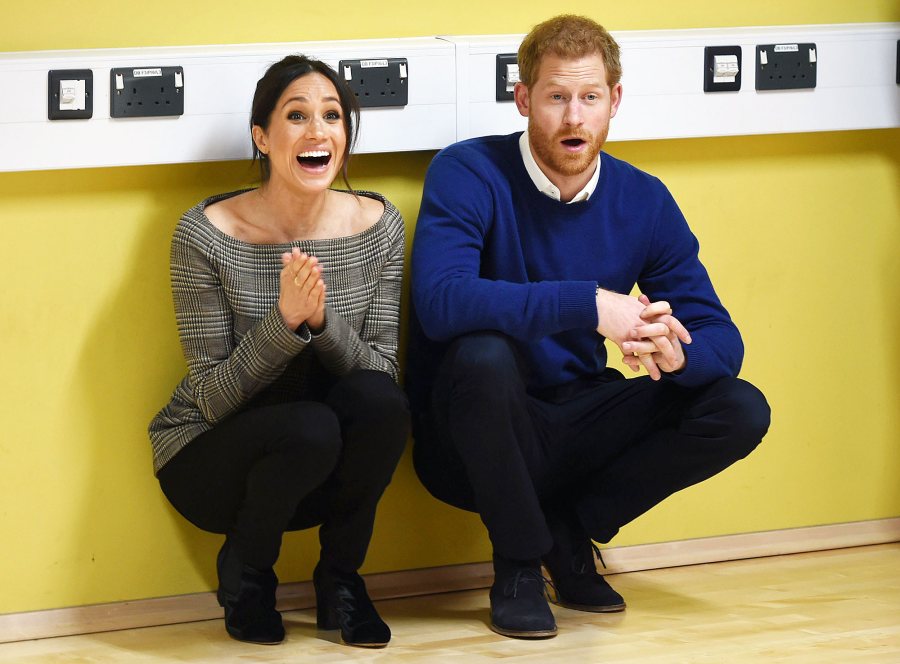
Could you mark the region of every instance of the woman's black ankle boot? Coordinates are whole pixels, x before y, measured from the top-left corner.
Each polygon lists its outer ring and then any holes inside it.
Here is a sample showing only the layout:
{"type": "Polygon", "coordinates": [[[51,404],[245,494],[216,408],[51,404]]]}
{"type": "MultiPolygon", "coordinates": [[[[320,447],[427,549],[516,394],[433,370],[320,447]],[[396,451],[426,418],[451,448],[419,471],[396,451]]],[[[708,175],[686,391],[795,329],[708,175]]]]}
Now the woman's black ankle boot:
{"type": "Polygon", "coordinates": [[[342,641],[348,645],[364,647],[385,647],[390,640],[391,636],[390,629],[379,616],[367,593],[363,579],[355,572],[349,573],[328,569],[320,562],[314,570],[313,579],[317,603],[317,627],[327,630],[340,629],[342,641]]]}
{"type": "Polygon", "coordinates": [[[220,605],[224,608],[226,629],[229,635],[236,640],[262,644],[275,644],[283,641],[285,634],[280,614],[275,608],[275,592],[278,582],[277,577],[272,569],[258,570],[242,563],[227,539],[217,557],[217,569],[219,581],[217,596],[220,605]]]}

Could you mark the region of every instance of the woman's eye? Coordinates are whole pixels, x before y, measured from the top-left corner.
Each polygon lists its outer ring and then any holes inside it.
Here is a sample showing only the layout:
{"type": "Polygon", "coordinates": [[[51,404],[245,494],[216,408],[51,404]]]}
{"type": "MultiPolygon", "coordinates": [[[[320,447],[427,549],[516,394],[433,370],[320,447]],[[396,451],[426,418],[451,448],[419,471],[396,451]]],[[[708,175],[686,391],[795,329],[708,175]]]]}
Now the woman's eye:
{"type": "Polygon", "coordinates": [[[336,112],[335,111],[331,111],[327,113],[326,112],[325,119],[333,121],[335,121],[340,119],[340,115],[336,112]]]}
{"type": "Polygon", "coordinates": [[[294,121],[298,121],[303,119],[303,114],[297,111],[293,111],[288,114],[288,119],[294,121]]]}

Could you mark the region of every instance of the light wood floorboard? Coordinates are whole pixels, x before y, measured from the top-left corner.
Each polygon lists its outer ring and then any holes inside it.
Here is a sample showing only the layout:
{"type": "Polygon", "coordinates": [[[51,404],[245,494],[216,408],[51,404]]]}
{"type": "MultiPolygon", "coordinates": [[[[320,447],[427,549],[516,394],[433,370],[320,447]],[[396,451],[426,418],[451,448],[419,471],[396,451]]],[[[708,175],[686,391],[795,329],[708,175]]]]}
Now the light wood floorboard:
{"type": "Polygon", "coordinates": [[[333,632],[316,632],[314,610],[285,612],[288,639],[280,646],[254,646],[229,640],[219,620],[6,644],[0,645],[0,661],[27,664],[134,662],[381,662],[496,662],[512,658],[524,662],[638,662],[643,663],[796,662],[812,663],[849,662],[900,663],[900,543],[619,574],[608,577],[630,604],[624,614],[591,614],[554,607],[560,636],[545,641],[521,641],[501,637],[488,630],[488,598],[485,589],[378,602],[379,609],[394,631],[394,639],[386,649],[372,651],[339,645],[333,632]]]}

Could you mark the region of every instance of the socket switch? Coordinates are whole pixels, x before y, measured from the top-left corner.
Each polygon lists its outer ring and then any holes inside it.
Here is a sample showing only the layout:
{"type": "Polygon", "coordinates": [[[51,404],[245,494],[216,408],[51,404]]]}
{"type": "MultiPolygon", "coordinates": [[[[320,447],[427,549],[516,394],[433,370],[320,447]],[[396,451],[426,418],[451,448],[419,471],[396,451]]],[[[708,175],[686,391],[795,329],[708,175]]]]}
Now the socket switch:
{"type": "Polygon", "coordinates": [[[500,102],[505,101],[512,101],[514,98],[514,88],[516,83],[519,82],[519,69],[517,61],[517,54],[513,53],[497,54],[496,59],[496,101],[500,102]]]}
{"type": "Polygon", "coordinates": [[[704,48],[704,92],[739,91],[741,87],[742,50],[740,46],[709,46],[704,48]]]}
{"type": "Polygon", "coordinates": [[[93,75],[92,70],[75,69],[71,70],[48,70],[48,119],[53,120],[76,119],[88,119],[92,117],[93,107],[93,75]]]}

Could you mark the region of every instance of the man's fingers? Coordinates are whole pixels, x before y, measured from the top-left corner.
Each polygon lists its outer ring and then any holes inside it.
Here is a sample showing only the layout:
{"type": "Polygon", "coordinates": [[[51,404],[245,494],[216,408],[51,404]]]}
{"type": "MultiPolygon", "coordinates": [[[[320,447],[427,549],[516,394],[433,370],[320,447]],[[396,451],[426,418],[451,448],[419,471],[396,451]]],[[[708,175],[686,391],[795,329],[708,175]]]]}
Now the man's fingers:
{"type": "Polygon", "coordinates": [[[664,301],[651,302],[647,296],[642,294],[638,299],[645,307],[639,316],[646,321],[661,322],[666,324],[676,335],[681,341],[687,344],[691,343],[691,336],[685,327],[672,314],[672,310],[668,302],[664,301]]]}
{"type": "Polygon", "coordinates": [[[640,314],[641,318],[645,320],[648,320],[657,316],[671,314],[672,310],[668,302],[664,301],[656,301],[658,302],[649,303],[640,314]]]}
{"type": "Polygon", "coordinates": [[[664,322],[654,322],[649,324],[636,327],[631,332],[631,338],[636,340],[643,339],[649,339],[656,336],[665,336],[669,334],[671,330],[664,322]]]}
{"type": "Polygon", "coordinates": [[[674,347],[667,336],[656,336],[651,339],[656,346],[658,350],[662,355],[665,362],[670,366],[676,364],[676,355],[674,347]]]}
{"type": "Polygon", "coordinates": [[[631,341],[623,343],[622,348],[624,352],[636,353],[640,355],[656,353],[660,353],[665,362],[672,365],[676,364],[676,353],[674,347],[668,337],[664,336],[653,336],[649,340],[631,341]]]}
{"type": "MultiPolygon", "coordinates": [[[[663,324],[668,328],[666,335],[669,331],[679,338],[683,343],[690,344],[692,340],[690,334],[680,321],[672,315],[663,315],[656,318],[652,323],[663,324]]],[[[651,335],[640,335],[643,336],[653,336],[651,335]]]]}
{"type": "Polygon", "coordinates": [[[678,319],[673,316],[669,315],[664,317],[659,321],[665,323],[669,328],[683,343],[690,344],[692,341],[690,334],[678,319]]]}
{"type": "Polygon", "coordinates": [[[653,380],[659,380],[661,377],[661,373],[654,359],[650,353],[640,354],[637,357],[646,369],[648,373],[653,380]]]}
{"type": "Polygon", "coordinates": [[[638,355],[649,354],[659,350],[656,344],[651,340],[639,340],[635,341],[630,341],[622,343],[622,348],[623,354],[632,354],[637,353],[638,355]]]}

